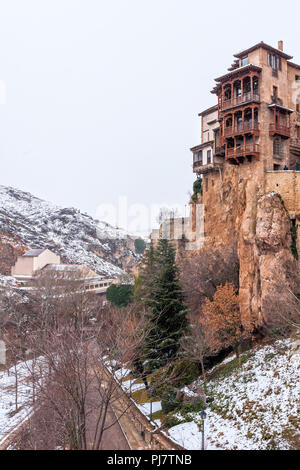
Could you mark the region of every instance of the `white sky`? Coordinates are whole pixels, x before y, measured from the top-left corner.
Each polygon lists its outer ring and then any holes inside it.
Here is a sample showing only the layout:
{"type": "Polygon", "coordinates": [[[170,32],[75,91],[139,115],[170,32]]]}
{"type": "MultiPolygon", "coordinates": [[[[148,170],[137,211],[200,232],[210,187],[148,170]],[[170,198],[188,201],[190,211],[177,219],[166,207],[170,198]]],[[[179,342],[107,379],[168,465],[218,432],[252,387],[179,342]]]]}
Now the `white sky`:
{"type": "Polygon", "coordinates": [[[284,40],[284,48],[300,64],[299,19],[300,7],[297,1],[257,1],[245,2],[230,0],[205,2],[195,0],[0,0],[0,79],[6,83],[7,103],[0,106],[0,183],[29,191],[40,197],[65,206],[74,206],[95,215],[98,205],[104,203],[117,204],[119,196],[128,196],[128,204],[186,204],[194,179],[191,166],[192,160],[189,148],[200,143],[200,124],[197,113],[215,103],[215,96],[210,94],[215,78],[226,72],[232,61],[233,54],[262,40],[276,47],[279,39],[284,40]]]}

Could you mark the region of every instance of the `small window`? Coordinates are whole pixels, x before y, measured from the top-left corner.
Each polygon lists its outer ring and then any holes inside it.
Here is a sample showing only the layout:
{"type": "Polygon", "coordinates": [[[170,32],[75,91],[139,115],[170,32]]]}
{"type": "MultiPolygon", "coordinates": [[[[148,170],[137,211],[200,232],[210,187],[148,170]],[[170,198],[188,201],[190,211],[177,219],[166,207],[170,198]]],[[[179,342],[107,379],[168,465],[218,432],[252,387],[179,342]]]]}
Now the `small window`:
{"type": "Polygon", "coordinates": [[[296,75],[295,77],[295,81],[298,82],[300,82],[300,75],[296,75]]]}
{"type": "Polygon", "coordinates": [[[211,162],[211,150],[207,151],[207,164],[210,164],[211,162]]]}
{"type": "Polygon", "coordinates": [[[201,163],[202,161],[202,151],[198,151],[200,152],[195,152],[193,156],[193,162],[196,163],[201,163]]]}
{"type": "Polygon", "coordinates": [[[281,57],[277,57],[277,69],[281,71],[281,67],[282,69],[281,64],[281,57]]]}
{"type": "Polygon", "coordinates": [[[296,111],[299,112],[300,112],[300,103],[299,101],[296,105],[296,111]]]}
{"type": "Polygon", "coordinates": [[[208,177],[206,177],[205,180],[206,187],[206,191],[208,191],[208,177]]]}
{"type": "Polygon", "coordinates": [[[241,66],[245,66],[249,64],[249,61],[248,56],[244,58],[241,60],[241,66]]]}
{"type": "Polygon", "coordinates": [[[280,156],[282,155],[282,143],[280,138],[278,137],[277,139],[276,137],[273,143],[273,155],[280,156]]]}

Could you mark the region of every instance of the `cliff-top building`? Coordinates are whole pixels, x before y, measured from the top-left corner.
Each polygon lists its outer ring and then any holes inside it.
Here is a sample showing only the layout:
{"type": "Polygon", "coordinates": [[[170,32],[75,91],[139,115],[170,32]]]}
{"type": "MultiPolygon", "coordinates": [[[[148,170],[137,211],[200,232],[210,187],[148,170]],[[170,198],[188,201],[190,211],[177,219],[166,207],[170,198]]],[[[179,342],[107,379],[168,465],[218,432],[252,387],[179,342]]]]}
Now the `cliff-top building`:
{"type": "Polygon", "coordinates": [[[264,170],[283,170],[286,166],[291,170],[296,170],[297,165],[300,161],[300,66],[292,62],[292,57],[283,51],[283,44],[281,40],[276,49],[262,42],[246,50],[235,55],[235,61],[224,75],[216,79],[216,85],[211,92],[217,96],[217,105],[201,113],[202,121],[202,144],[192,149],[194,157],[194,171],[198,174],[206,174],[217,169],[224,163],[238,165],[256,162],[264,170]]]}
{"type": "MultiPolygon", "coordinates": [[[[216,104],[200,114],[202,124],[200,145],[192,148],[193,158],[193,170],[202,181],[202,195],[198,197],[198,202],[203,204],[205,237],[204,248],[213,249],[219,247],[234,246],[238,254],[240,266],[240,282],[239,293],[241,310],[253,314],[260,323],[265,321],[272,301],[277,298],[280,289],[282,298],[294,282],[299,271],[300,235],[297,231],[300,222],[300,66],[294,63],[291,56],[284,52],[282,40],[276,49],[262,42],[235,55],[233,63],[226,73],[216,79],[216,84],[212,91],[216,98],[216,104]]],[[[193,227],[198,223],[195,203],[191,215],[191,222],[193,227]]]]}

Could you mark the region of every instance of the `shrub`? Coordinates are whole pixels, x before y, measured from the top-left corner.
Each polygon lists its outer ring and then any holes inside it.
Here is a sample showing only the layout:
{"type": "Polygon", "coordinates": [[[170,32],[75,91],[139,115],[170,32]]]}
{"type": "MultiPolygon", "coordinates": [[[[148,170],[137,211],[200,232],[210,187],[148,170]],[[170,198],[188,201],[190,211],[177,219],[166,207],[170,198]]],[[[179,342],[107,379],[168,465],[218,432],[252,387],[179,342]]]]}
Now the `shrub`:
{"type": "Polygon", "coordinates": [[[152,374],[151,379],[151,386],[155,389],[156,393],[161,395],[166,392],[170,385],[173,387],[180,388],[191,383],[198,378],[199,374],[199,370],[196,364],[192,362],[185,358],[181,358],[164,367],[159,368],[152,374]]]}
{"type": "Polygon", "coordinates": [[[205,404],[203,400],[199,398],[194,402],[189,402],[184,404],[181,409],[181,414],[194,413],[202,411],[206,408],[205,404]]]}
{"type": "Polygon", "coordinates": [[[167,415],[168,416],[163,417],[162,421],[163,425],[167,427],[167,428],[171,428],[178,425],[182,423],[182,420],[181,420],[175,416],[171,414],[167,415]]]}
{"type": "Polygon", "coordinates": [[[161,403],[162,407],[162,411],[166,414],[167,414],[173,411],[179,407],[180,407],[180,403],[176,398],[177,393],[177,389],[170,387],[169,387],[162,397],[162,401],[161,403]]]}
{"type": "Polygon", "coordinates": [[[185,385],[188,385],[198,378],[199,374],[199,370],[197,365],[186,358],[180,358],[174,362],[169,375],[173,386],[180,388],[185,385]]]}
{"type": "Polygon", "coordinates": [[[112,284],[107,290],[106,293],[107,300],[109,301],[113,304],[119,307],[125,307],[129,305],[133,300],[134,285],[125,284],[119,285],[112,284]]]}

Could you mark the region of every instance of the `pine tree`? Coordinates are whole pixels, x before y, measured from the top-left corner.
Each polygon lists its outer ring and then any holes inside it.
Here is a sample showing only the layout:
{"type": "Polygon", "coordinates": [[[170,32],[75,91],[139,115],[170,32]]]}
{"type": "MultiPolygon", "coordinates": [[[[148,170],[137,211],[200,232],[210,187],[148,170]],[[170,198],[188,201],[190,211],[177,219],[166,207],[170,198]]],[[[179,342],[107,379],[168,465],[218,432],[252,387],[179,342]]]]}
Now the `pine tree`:
{"type": "Polygon", "coordinates": [[[177,358],[180,340],[187,327],[187,310],[184,304],[184,298],[182,289],[179,280],[179,271],[175,262],[175,250],[172,244],[167,240],[159,240],[158,247],[149,254],[147,268],[143,275],[147,272],[149,276],[146,281],[146,288],[144,292],[144,302],[148,311],[147,315],[151,324],[151,329],[147,339],[146,350],[146,356],[148,360],[148,369],[151,371],[165,364],[168,360],[177,358]],[[150,264],[152,268],[152,273],[149,272],[150,264]]]}
{"type": "Polygon", "coordinates": [[[145,306],[147,306],[149,297],[151,296],[153,279],[154,279],[154,275],[156,267],[155,258],[155,250],[152,242],[150,246],[145,253],[144,259],[140,269],[140,274],[135,283],[135,301],[140,302],[145,306]]]}

